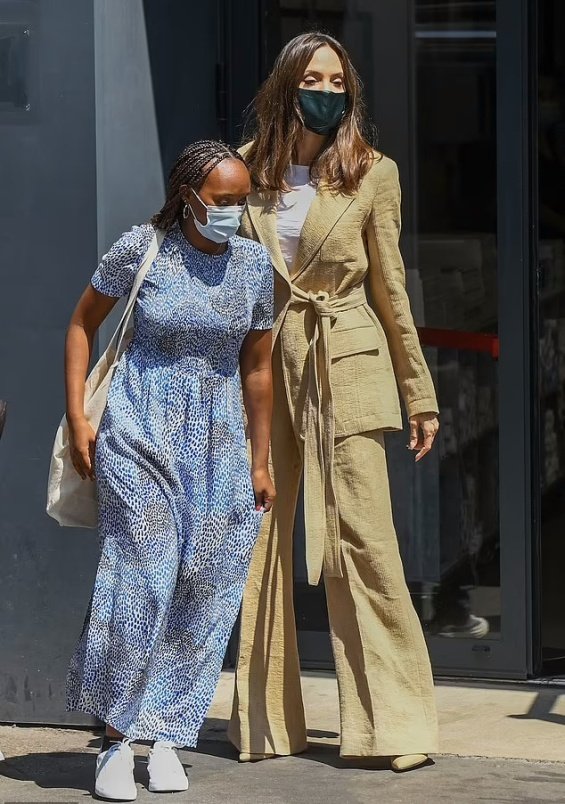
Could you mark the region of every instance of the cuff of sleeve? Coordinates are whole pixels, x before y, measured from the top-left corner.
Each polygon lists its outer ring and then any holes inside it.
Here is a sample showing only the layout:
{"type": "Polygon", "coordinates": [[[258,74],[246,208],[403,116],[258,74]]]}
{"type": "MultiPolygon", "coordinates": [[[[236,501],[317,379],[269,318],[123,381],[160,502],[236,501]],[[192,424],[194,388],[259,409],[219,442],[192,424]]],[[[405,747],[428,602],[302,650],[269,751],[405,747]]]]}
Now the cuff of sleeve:
{"type": "Polygon", "coordinates": [[[90,278],[90,283],[93,288],[100,293],[111,298],[120,298],[120,296],[115,294],[111,288],[109,288],[100,275],[98,271],[90,278]]]}
{"type": "Polygon", "coordinates": [[[256,322],[250,326],[250,331],[265,331],[272,330],[274,324],[267,322],[256,322]]]}
{"type": "Polygon", "coordinates": [[[407,412],[409,418],[413,416],[425,413],[430,413],[437,416],[439,412],[437,400],[434,396],[433,397],[425,398],[414,400],[406,404],[407,412]]]}

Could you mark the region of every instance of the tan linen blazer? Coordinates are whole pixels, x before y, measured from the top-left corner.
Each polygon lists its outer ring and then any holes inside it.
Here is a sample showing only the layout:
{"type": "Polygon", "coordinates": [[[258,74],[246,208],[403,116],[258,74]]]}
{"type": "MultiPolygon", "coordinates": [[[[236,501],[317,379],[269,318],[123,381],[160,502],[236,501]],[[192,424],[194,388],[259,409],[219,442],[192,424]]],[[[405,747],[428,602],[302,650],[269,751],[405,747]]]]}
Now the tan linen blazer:
{"type": "Polygon", "coordinates": [[[344,298],[359,288],[366,288],[366,303],[336,313],[331,317],[330,336],[331,369],[330,380],[334,411],[336,437],[377,429],[400,429],[401,423],[397,385],[400,389],[409,415],[438,411],[435,391],[414,324],[405,287],[405,270],[399,247],[401,197],[397,166],[391,159],[375,153],[375,160],[356,194],[349,196],[333,193],[321,185],[311,206],[302,231],[296,260],[290,276],[281,252],[277,234],[276,194],[255,192],[250,195],[240,231],[243,236],[261,241],[269,249],[275,270],[275,318],[273,340],[280,337],[287,392],[297,433],[304,437],[305,374],[308,370],[308,355],[313,326],[311,305],[295,298],[297,290],[303,294],[328,294],[329,299],[344,298]]]}
{"type": "Polygon", "coordinates": [[[304,223],[294,264],[289,271],[281,252],[277,231],[277,193],[253,192],[249,197],[241,228],[241,235],[261,241],[270,252],[275,270],[275,316],[273,337],[283,376],[287,399],[275,399],[274,416],[279,405],[288,405],[296,436],[304,445],[304,475],[306,555],[310,583],[317,583],[323,565],[326,576],[341,577],[340,521],[334,475],[335,438],[376,430],[402,428],[397,382],[410,415],[438,411],[434,386],[419,343],[405,287],[405,270],[399,247],[400,219],[400,189],[396,163],[375,152],[374,161],[355,195],[336,194],[321,182],[304,223]]]}

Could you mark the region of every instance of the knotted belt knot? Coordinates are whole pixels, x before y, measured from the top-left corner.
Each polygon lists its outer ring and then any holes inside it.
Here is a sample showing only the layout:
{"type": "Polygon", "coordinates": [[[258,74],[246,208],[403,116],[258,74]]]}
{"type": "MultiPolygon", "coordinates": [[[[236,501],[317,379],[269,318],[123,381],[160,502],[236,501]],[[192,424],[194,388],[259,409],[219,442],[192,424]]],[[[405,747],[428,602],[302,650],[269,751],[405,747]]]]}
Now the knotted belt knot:
{"type": "Polygon", "coordinates": [[[326,317],[334,320],[338,317],[336,311],[332,305],[330,295],[324,291],[320,291],[316,293],[309,292],[309,300],[313,307],[316,313],[320,317],[326,317]]]}

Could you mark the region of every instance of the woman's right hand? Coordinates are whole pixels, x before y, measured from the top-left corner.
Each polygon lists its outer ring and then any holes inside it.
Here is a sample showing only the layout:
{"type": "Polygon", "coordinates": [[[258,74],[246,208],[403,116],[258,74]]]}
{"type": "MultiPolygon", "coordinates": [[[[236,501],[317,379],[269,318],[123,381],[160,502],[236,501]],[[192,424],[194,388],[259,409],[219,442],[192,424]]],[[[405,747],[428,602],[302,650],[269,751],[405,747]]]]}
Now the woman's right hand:
{"type": "Polygon", "coordinates": [[[66,336],[65,355],[66,406],[69,435],[70,456],[75,469],[82,479],[95,480],[94,456],[96,439],[96,434],[88,422],[84,414],[84,404],[85,382],[92,354],[94,337],[101,324],[119,299],[100,293],[90,283],[85,290],[74,311],[66,336]]]}
{"type": "Polygon", "coordinates": [[[89,479],[93,481],[95,477],[94,459],[96,440],[96,433],[85,417],[69,423],[69,442],[71,459],[74,467],[77,472],[82,479],[89,479]]]}

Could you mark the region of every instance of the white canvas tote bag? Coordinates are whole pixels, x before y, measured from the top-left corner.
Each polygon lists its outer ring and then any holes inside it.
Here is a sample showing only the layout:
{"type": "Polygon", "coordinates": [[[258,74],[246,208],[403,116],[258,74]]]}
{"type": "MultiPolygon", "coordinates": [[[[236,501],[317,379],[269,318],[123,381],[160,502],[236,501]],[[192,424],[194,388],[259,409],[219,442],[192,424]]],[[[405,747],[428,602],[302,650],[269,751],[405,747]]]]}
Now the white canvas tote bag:
{"type": "MultiPolygon", "coordinates": [[[[62,526],[96,528],[98,523],[98,516],[96,483],[89,479],[83,480],[73,466],[70,453],[68,424],[65,415],[58,428],[52,453],[48,480],[47,513],[62,526]]],[[[105,409],[110,385],[115,370],[130,342],[133,334],[133,312],[139,291],[147,273],[157,255],[165,233],[157,229],[138,270],[120,322],[107,348],[87,378],[84,399],[85,415],[92,428],[97,432],[105,409]]]]}

